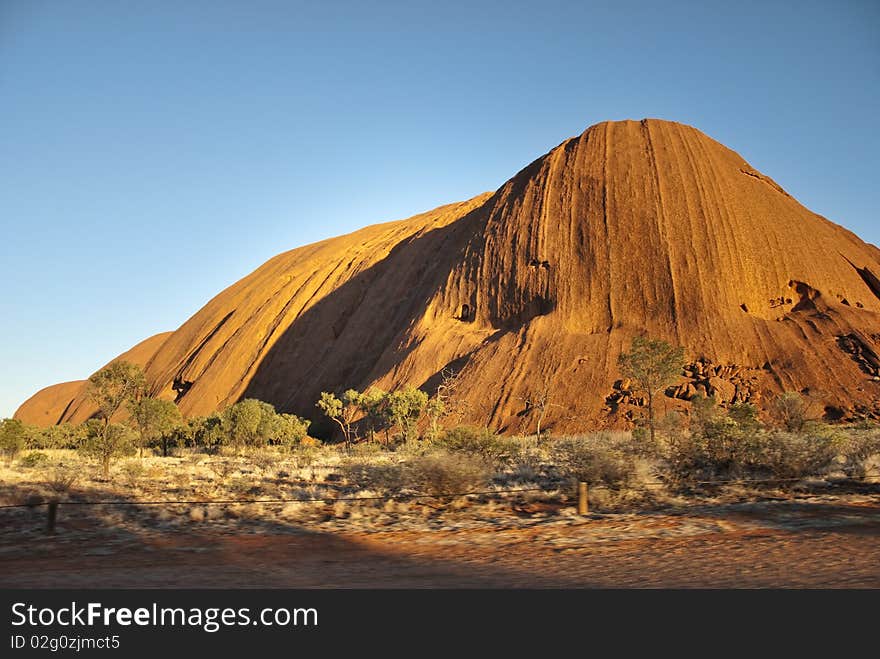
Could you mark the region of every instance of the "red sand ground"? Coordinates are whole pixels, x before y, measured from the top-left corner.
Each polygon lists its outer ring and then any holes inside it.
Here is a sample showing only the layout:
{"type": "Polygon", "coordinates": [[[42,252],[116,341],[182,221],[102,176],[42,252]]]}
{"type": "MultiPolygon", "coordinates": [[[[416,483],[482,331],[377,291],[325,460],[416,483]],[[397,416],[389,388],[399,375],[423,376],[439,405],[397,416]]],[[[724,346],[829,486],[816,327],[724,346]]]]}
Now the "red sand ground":
{"type": "MultiPolygon", "coordinates": [[[[446,527],[420,530],[395,530],[394,523],[379,531],[325,531],[281,524],[190,525],[179,531],[151,527],[132,532],[103,527],[94,519],[72,513],[60,521],[55,537],[42,535],[45,509],[0,520],[0,587],[240,587],[329,588],[594,587],[741,587],[746,588],[787,587],[880,588],[880,501],[875,495],[847,498],[698,507],[676,512],[578,517],[553,515],[536,519],[535,510],[508,511],[473,529],[450,521],[446,527]]],[[[338,520],[333,528],[345,528],[338,520]]]]}

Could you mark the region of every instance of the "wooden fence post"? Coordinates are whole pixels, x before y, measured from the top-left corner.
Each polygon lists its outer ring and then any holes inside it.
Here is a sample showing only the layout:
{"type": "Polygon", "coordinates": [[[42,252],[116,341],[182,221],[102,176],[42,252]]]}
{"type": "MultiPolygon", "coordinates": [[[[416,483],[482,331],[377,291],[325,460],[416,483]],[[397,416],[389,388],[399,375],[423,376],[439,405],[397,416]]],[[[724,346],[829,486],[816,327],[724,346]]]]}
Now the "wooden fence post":
{"type": "Polygon", "coordinates": [[[578,487],[578,514],[583,516],[588,515],[589,511],[588,500],[588,486],[586,482],[579,482],[578,487]]]}
{"type": "Polygon", "coordinates": [[[53,500],[48,502],[47,533],[51,535],[55,533],[55,526],[57,514],[58,501],[53,500]]]}

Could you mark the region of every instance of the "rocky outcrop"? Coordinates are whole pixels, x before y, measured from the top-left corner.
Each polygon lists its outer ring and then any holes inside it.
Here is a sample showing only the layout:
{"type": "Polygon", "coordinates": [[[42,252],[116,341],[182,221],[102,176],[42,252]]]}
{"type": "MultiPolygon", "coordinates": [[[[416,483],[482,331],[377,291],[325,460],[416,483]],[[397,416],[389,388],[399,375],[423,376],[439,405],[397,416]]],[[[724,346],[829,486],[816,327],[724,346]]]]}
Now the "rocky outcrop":
{"type": "Polygon", "coordinates": [[[807,391],[829,408],[880,414],[880,385],[874,381],[872,356],[878,353],[880,251],[841,227],[805,209],[770,178],[749,166],[739,155],[691,127],[667,121],[647,120],[600,123],[539,158],[491,194],[283,253],[218,295],[162,343],[145,367],[153,394],[176,400],[186,415],[207,413],[246,397],[262,398],[282,410],[312,416],[319,391],[410,384],[432,390],[444,369],[459,373],[457,393],[466,403],[467,419],[513,432],[533,424],[525,404],[538,390],[550,392],[545,422],[558,432],[621,424],[642,401],[640,392],[618,387],[617,357],[636,335],[651,334],[685,346],[690,363],[661,405],[686,408],[696,393],[715,394],[725,402],[748,401],[759,405],[782,390],[807,391]]]}

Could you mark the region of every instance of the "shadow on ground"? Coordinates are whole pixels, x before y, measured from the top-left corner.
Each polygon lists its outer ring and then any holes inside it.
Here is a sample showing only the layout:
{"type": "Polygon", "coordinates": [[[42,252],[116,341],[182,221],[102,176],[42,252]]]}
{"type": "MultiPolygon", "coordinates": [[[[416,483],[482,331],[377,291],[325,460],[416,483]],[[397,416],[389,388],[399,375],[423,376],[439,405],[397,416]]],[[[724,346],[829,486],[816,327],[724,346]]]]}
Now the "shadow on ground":
{"type": "MultiPolygon", "coordinates": [[[[71,588],[357,588],[381,587],[390,588],[540,587],[573,585],[568,582],[483,564],[474,566],[441,559],[410,558],[395,551],[384,551],[367,542],[361,542],[337,533],[327,533],[263,516],[243,517],[218,521],[166,523],[160,519],[161,510],[175,507],[146,505],[112,491],[90,486],[59,505],[54,535],[47,533],[47,505],[0,509],[0,587],[71,588]],[[78,501],[115,500],[126,505],[77,505],[78,501]]],[[[33,494],[5,487],[5,500],[24,500],[33,494]]]]}
{"type": "MultiPolygon", "coordinates": [[[[416,529],[387,526],[370,531],[323,531],[311,523],[308,528],[266,514],[201,521],[190,520],[181,507],[169,518],[162,508],[128,500],[129,505],[104,508],[61,503],[55,535],[46,535],[46,507],[0,509],[0,587],[57,588],[482,588],[603,587],[650,588],[880,587],[880,502],[870,494],[855,501],[769,501],[722,505],[696,505],[685,509],[587,517],[554,515],[525,524],[514,508],[497,524],[471,528],[416,529]]],[[[119,499],[118,493],[105,492],[98,486],[78,491],[71,499],[119,499]]],[[[6,489],[3,493],[6,500],[27,494],[6,489]]]]}

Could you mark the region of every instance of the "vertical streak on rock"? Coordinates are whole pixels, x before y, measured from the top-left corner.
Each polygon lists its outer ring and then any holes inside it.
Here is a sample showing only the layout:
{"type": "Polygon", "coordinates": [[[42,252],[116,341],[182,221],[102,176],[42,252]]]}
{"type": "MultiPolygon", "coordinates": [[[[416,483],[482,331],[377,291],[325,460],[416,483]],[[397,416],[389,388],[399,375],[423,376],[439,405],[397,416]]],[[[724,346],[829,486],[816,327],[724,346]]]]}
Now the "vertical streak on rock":
{"type": "Polygon", "coordinates": [[[602,193],[602,206],[603,224],[606,242],[607,291],[608,301],[607,305],[608,321],[608,331],[611,332],[614,327],[614,312],[612,292],[615,288],[612,267],[612,239],[610,234],[608,212],[609,160],[610,136],[611,124],[607,123],[603,127],[604,131],[603,148],[604,146],[602,164],[603,168],[602,193]]]}
{"type": "Polygon", "coordinates": [[[677,342],[681,344],[681,328],[679,322],[677,284],[672,259],[673,251],[675,247],[669,237],[670,231],[668,218],[666,214],[663,199],[662,184],[660,172],[652,141],[650,123],[646,120],[642,120],[641,125],[649,157],[649,166],[652,173],[655,190],[654,199],[656,220],[660,237],[664,244],[665,264],[671,287],[670,311],[673,328],[675,332],[677,342]]]}
{"type": "MultiPolygon", "coordinates": [[[[691,131],[678,125],[676,131],[681,149],[687,159],[682,173],[693,179],[694,196],[688,196],[688,208],[694,208],[690,215],[698,219],[699,224],[693,231],[695,239],[709,232],[714,237],[715,257],[701,273],[702,281],[711,282],[718,277],[720,272],[727,270],[726,264],[731,263],[731,255],[738,255],[739,249],[731,249],[730,244],[737,242],[734,228],[717,197],[710,194],[701,171],[694,171],[693,166],[700,159],[694,155],[694,141],[691,131]],[[699,228],[700,224],[706,227],[702,232],[699,228]]],[[[709,326],[710,322],[706,319],[700,319],[701,329],[706,345],[729,345],[733,342],[730,336],[718,336],[719,328],[709,326]]],[[[719,286],[702,286],[701,296],[705,305],[718,304],[718,300],[706,299],[706,295],[718,295],[720,290],[728,290],[719,286]]],[[[714,174],[714,161],[710,156],[703,167],[714,174]]],[[[741,302],[725,299],[720,304],[732,308],[741,302]]],[[[746,272],[740,260],[738,272],[746,272]]]]}

